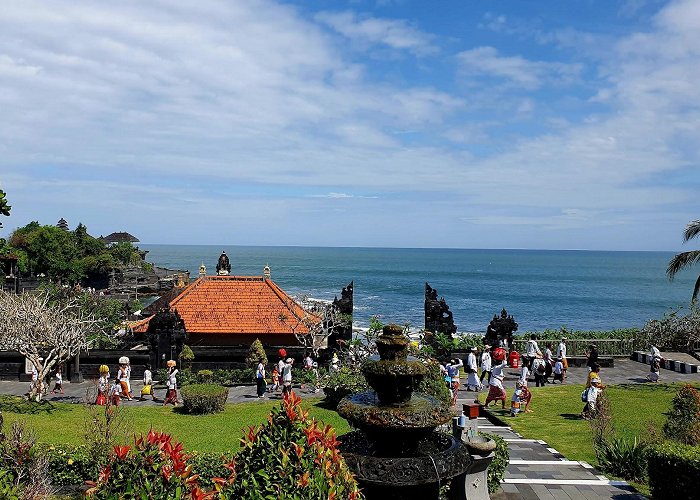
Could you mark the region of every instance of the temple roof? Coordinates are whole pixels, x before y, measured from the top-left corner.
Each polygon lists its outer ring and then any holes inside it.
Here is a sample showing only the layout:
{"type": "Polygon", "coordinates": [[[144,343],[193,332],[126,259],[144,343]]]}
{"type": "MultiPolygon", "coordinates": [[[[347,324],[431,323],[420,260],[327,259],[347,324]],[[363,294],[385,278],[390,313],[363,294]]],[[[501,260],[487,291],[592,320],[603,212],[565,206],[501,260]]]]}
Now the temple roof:
{"type": "Polygon", "coordinates": [[[128,242],[135,243],[140,241],[128,232],[115,232],[105,237],[101,237],[99,238],[108,244],[115,243],[128,242]]]}
{"type": "MultiPolygon", "coordinates": [[[[170,308],[176,310],[183,320],[187,333],[226,334],[281,334],[288,335],[309,333],[308,328],[298,319],[308,315],[305,310],[271,280],[260,276],[251,277],[241,276],[202,276],[190,285],[169,303],[170,308]]],[[[131,326],[135,332],[146,332],[151,316],[131,326]]]]}

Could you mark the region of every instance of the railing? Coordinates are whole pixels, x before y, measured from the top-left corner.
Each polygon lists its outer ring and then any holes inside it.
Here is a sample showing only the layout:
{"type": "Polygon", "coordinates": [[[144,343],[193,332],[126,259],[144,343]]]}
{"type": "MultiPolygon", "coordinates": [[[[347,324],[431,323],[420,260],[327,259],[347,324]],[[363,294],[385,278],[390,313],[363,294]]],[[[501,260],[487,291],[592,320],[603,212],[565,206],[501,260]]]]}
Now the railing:
{"type": "MultiPolygon", "coordinates": [[[[599,356],[607,356],[626,357],[630,356],[635,349],[635,343],[633,339],[568,339],[566,342],[568,357],[577,356],[584,356],[585,352],[589,350],[591,344],[595,344],[598,349],[599,356]]],[[[525,355],[527,339],[514,339],[514,347],[521,355],[525,355]]],[[[538,343],[540,350],[544,353],[546,346],[549,342],[540,340],[538,343]]],[[[552,353],[555,358],[559,342],[552,342],[552,353]]]]}

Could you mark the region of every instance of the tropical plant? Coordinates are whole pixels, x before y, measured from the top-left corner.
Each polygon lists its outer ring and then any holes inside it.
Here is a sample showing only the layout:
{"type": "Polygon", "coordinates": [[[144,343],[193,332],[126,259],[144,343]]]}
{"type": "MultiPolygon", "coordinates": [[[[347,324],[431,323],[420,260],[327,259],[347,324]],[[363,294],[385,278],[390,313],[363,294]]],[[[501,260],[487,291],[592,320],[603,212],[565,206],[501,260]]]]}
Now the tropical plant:
{"type": "Polygon", "coordinates": [[[223,411],[228,395],[228,389],[216,384],[194,384],[183,387],[181,390],[184,410],[189,413],[196,414],[210,414],[223,411]]]}
{"type": "Polygon", "coordinates": [[[666,437],[688,445],[696,445],[700,444],[700,392],[689,384],[685,384],[677,393],[672,402],[672,407],[663,428],[666,437]]]}
{"type": "Polygon", "coordinates": [[[184,369],[190,369],[192,362],[195,358],[194,353],[189,345],[184,345],[182,350],[179,355],[179,358],[182,364],[184,369]]]}
{"type": "MultiPolygon", "coordinates": [[[[695,263],[700,262],[700,250],[696,250],[678,253],[669,262],[666,272],[669,280],[673,280],[676,274],[683,269],[691,267],[695,263]]],[[[683,236],[684,244],[700,234],[700,220],[692,220],[686,227],[683,236]]],[[[691,302],[695,302],[700,291],[700,275],[696,281],[691,299],[691,302]]]]}
{"type": "Polygon", "coordinates": [[[228,465],[230,477],[213,479],[221,499],[261,499],[265,498],[307,500],[326,498],[353,500],[362,498],[355,480],[339,451],[334,429],[329,426],[325,426],[308,417],[308,412],[301,408],[301,399],[293,393],[285,396],[281,405],[273,409],[266,424],[259,427],[250,427],[242,440],[242,449],[228,465]]]}
{"type": "MultiPolygon", "coordinates": [[[[11,207],[11,206],[7,204],[6,193],[2,190],[0,190],[0,215],[3,216],[8,216],[9,218],[11,207]]],[[[2,222],[0,222],[0,228],[2,228],[2,222]]]]}
{"type": "Polygon", "coordinates": [[[169,434],[150,430],[146,436],[134,437],[134,445],[114,446],[112,454],[107,465],[102,468],[96,481],[89,481],[86,495],[100,499],[158,499],[162,498],[181,499],[190,497],[190,493],[197,485],[197,476],[192,473],[192,467],[187,462],[189,457],[184,451],[183,444],[174,442],[169,434]]]}
{"type": "Polygon", "coordinates": [[[659,320],[654,319],[647,322],[643,329],[635,337],[635,343],[646,348],[652,344],[662,350],[691,352],[695,343],[700,337],[700,310],[696,304],[691,304],[687,313],[683,313],[681,308],[673,310],[667,313],[659,320]]]}
{"type": "Polygon", "coordinates": [[[16,495],[23,499],[48,498],[52,492],[48,478],[45,472],[48,464],[46,456],[40,453],[35,453],[36,437],[32,432],[28,432],[20,422],[13,423],[10,432],[6,434],[3,427],[4,423],[1,411],[0,413],[0,498],[12,498],[16,495]]]}

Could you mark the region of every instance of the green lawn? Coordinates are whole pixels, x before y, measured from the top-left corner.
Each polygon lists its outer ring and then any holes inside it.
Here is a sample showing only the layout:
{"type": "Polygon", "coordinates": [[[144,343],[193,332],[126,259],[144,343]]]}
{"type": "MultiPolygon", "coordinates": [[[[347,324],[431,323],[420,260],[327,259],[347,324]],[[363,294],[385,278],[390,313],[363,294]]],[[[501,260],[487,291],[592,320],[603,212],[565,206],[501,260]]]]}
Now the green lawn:
{"type": "MultiPolygon", "coordinates": [[[[272,407],[281,403],[277,401],[256,401],[254,402],[227,405],[225,411],[214,415],[198,416],[183,414],[171,407],[123,405],[124,414],[130,429],[135,433],[145,433],[151,428],[168,432],[183,443],[188,450],[224,452],[238,450],[243,427],[264,423],[272,407]]],[[[41,404],[21,402],[20,398],[0,396],[0,407],[7,426],[16,420],[24,423],[27,428],[33,430],[40,442],[80,444],[84,442],[83,434],[88,414],[85,407],[79,404],[53,403],[46,402],[41,404]]],[[[334,411],[323,408],[319,399],[314,400],[304,400],[303,406],[309,409],[310,415],[334,427],[339,435],[350,431],[349,424],[334,411]]]]}
{"type": "MultiPolygon", "coordinates": [[[[543,440],[571,460],[585,461],[593,465],[597,463],[593,447],[589,422],[577,417],[585,404],[579,400],[583,385],[558,385],[544,388],[531,388],[533,395],[531,407],[534,413],[527,414],[521,413],[516,417],[510,417],[509,412],[498,409],[491,412],[497,416],[526,438],[543,440]]],[[[654,427],[660,434],[673,398],[681,384],[630,384],[626,385],[610,386],[605,389],[611,401],[614,425],[617,435],[630,438],[647,436],[649,427],[654,427]]],[[[649,494],[646,486],[633,483],[643,493],[649,494]]]]}

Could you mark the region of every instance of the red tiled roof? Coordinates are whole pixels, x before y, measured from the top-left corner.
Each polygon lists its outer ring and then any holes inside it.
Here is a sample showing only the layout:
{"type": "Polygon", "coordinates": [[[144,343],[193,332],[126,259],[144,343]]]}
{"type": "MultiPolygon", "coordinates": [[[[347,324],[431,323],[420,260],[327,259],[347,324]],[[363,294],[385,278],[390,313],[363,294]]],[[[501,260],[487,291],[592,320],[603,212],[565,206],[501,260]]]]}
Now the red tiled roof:
{"type": "MultiPolygon", "coordinates": [[[[234,334],[303,334],[309,332],[308,328],[298,320],[306,315],[303,308],[298,304],[271,280],[260,277],[220,276],[203,276],[192,283],[179,295],[170,302],[170,308],[176,310],[183,320],[187,333],[234,334]]],[[[152,316],[132,325],[134,332],[146,332],[152,316]]]]}

